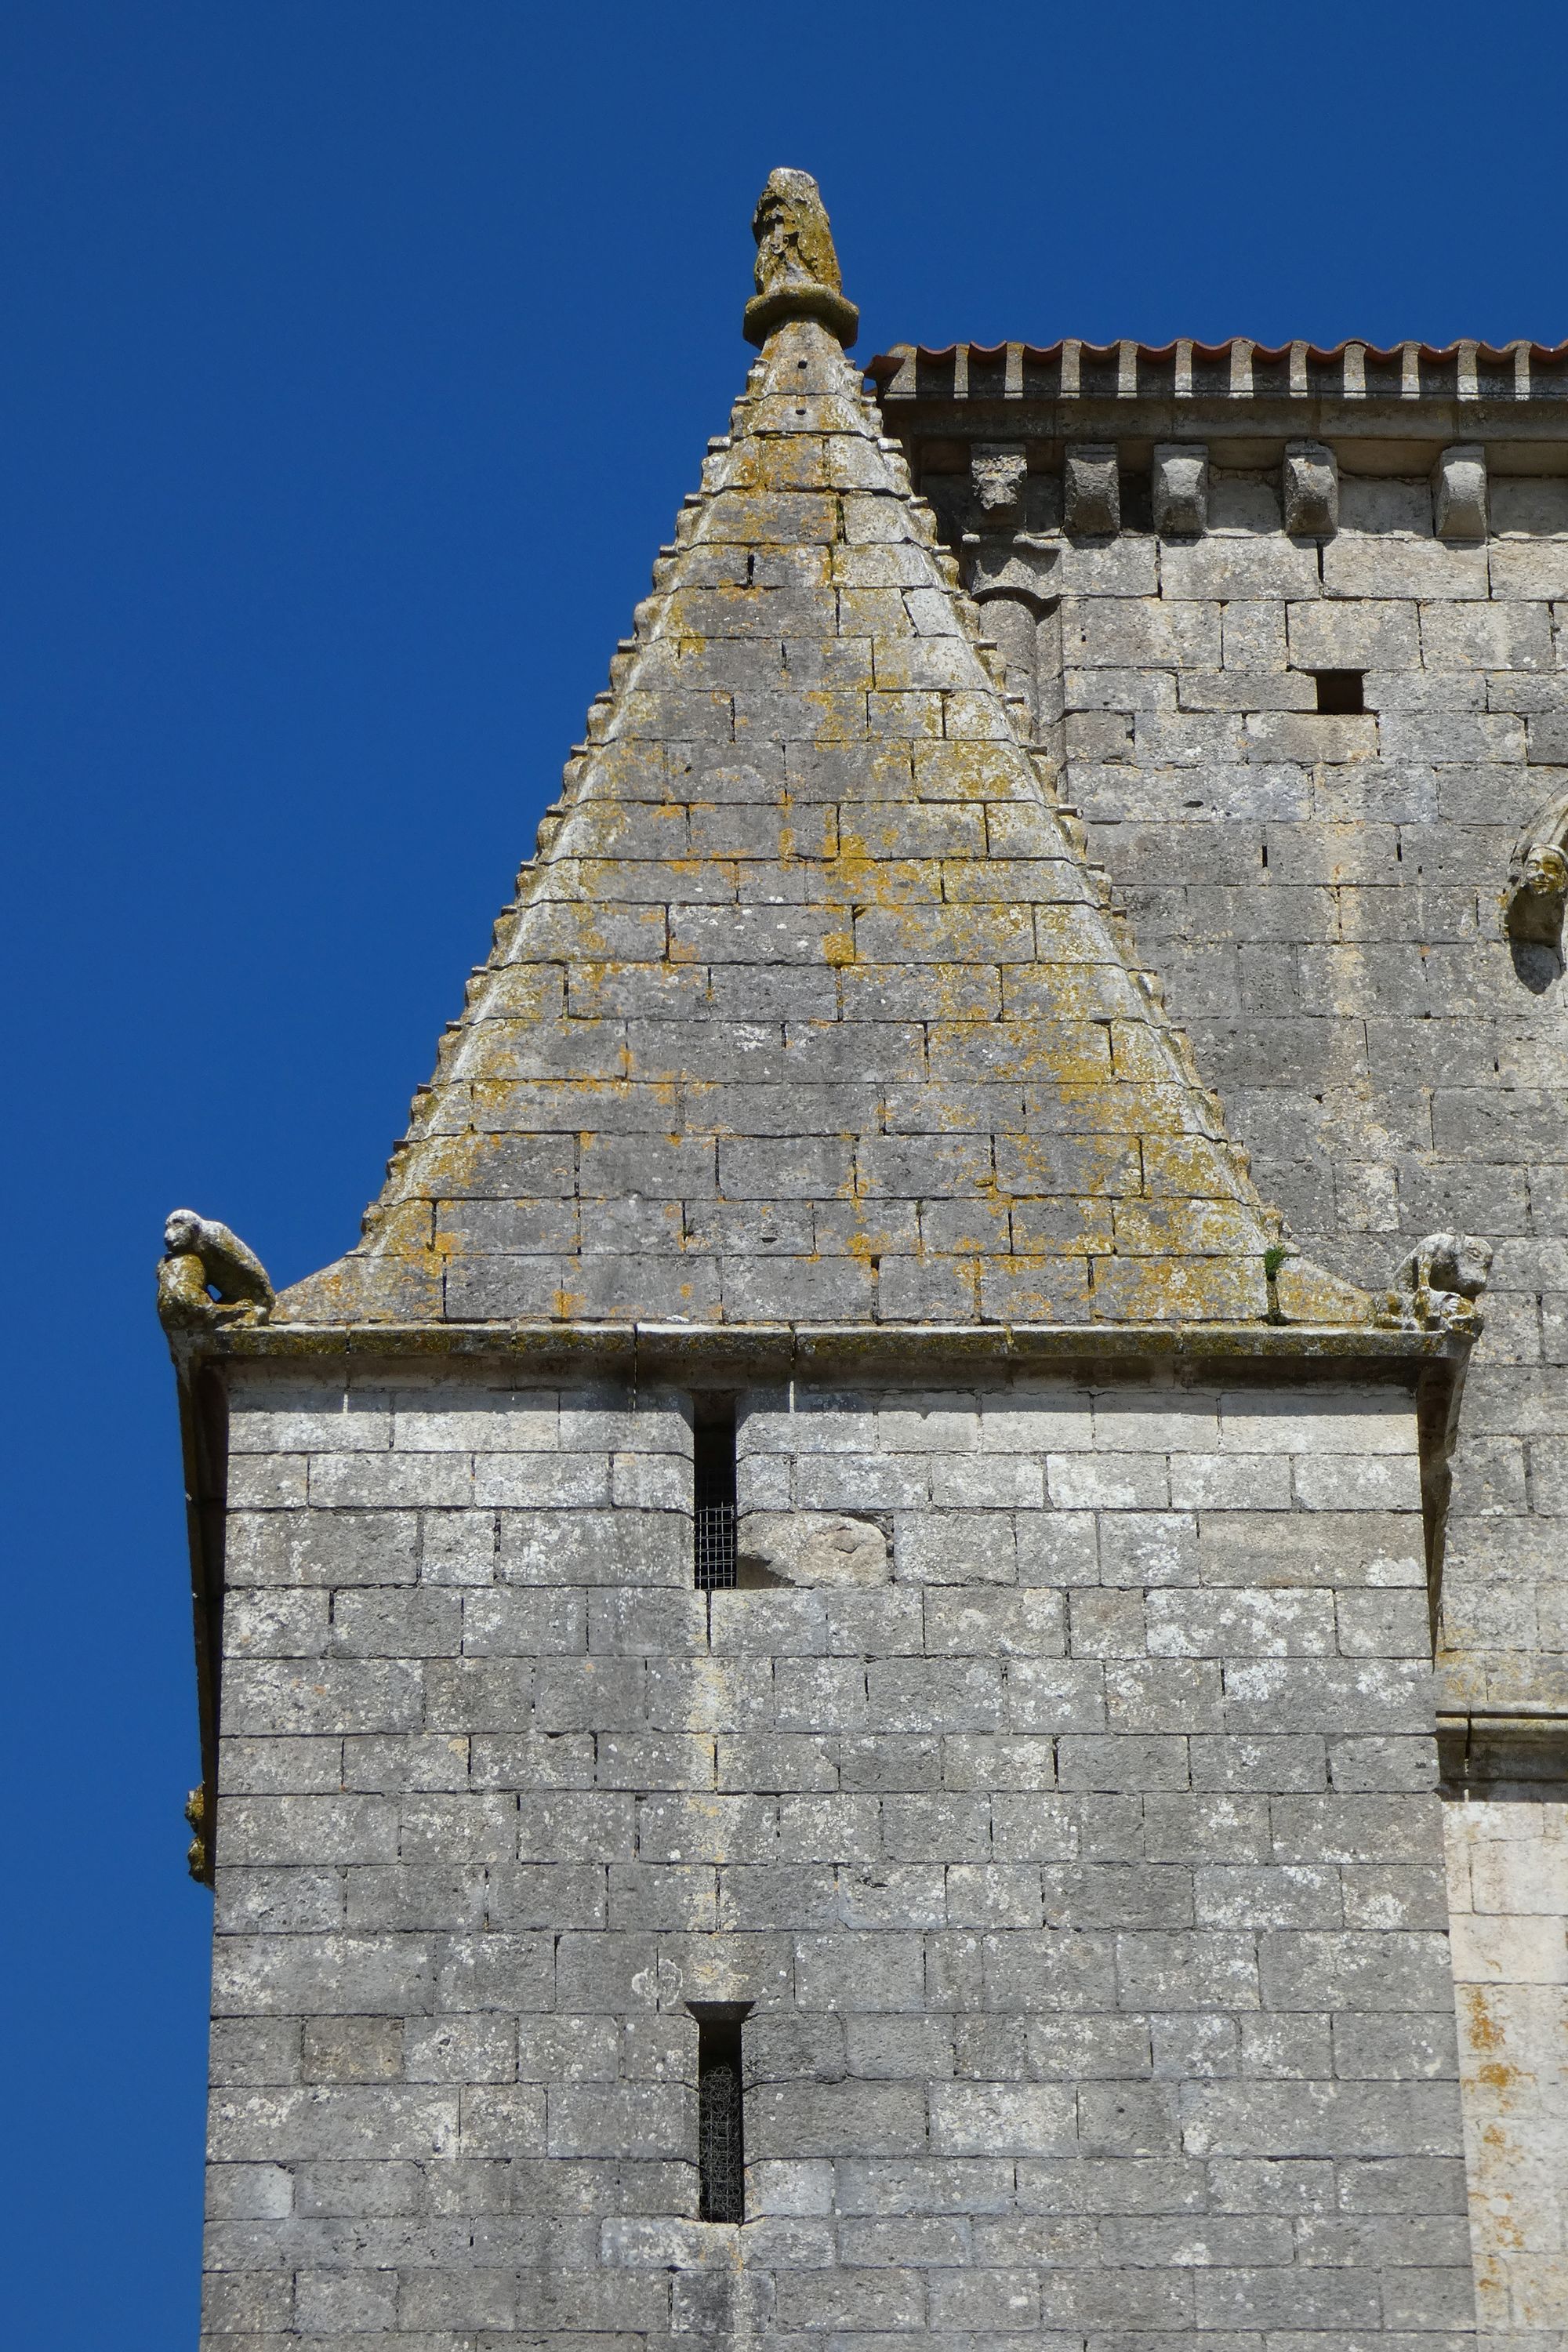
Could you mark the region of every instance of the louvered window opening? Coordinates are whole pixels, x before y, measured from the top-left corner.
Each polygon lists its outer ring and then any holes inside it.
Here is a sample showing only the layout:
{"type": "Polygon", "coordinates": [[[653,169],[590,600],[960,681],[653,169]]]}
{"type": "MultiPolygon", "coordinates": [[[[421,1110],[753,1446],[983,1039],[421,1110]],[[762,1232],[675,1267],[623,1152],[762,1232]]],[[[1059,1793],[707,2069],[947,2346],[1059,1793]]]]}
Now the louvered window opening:
{"type": "Polygon", "coordinates": [[[718,1401],[706,1407],[700,1400],[694,1428],[693,1567],[695,1586],[700,1591],[732,1590],[737,1582],[737,1499],[734,1407],[731,1401],[718,1401]]]}

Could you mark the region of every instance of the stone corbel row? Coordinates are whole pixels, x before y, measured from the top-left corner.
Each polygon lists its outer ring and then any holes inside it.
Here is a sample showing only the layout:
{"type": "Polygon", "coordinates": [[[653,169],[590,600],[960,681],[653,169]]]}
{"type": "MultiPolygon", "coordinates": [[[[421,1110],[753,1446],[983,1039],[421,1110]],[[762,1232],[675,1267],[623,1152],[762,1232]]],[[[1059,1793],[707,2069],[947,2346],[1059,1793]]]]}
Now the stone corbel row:
{"type": "MultiPolygon", "coordinates": [[[[1292,537],[1321,540],[1334,536],[1339,527],[1339,473],[1334,450],[1322,443],[1302,440],[1286,444],[1282,467],[1283,530],[1292,537]]],[[[1121,470],[1118,446],[1112,444],[1077,444],[1067,447],[1063,474],[1063,526],[1070,535],[1085,537],[1112,536],[1121,530],[1121,470]]],[[[1209,465],[1207,446],[1194,443],[1166,443],[1153,448],[1152,472],[1153,528],[1162,536],[1199,537],[1208,529],[1209,465]]],[[[1487,537],[1487,467],[1482,446],[1458,443],[1442,451],[1432,472],[1434,529],[1438,539],[1473,543],[1487,537]]],[[[975,444],[971,454],[971,479],[982,522],[1005,526],[1021,511],[1027,457],[1023,444],[975,444]]]]}

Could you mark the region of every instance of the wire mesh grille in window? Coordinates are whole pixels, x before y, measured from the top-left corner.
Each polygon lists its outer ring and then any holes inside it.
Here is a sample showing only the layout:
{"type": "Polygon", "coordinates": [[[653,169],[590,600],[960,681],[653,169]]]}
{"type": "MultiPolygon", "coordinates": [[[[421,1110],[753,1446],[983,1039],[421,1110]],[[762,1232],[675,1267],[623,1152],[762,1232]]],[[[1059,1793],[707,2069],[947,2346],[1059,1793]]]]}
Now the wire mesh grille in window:
{"type": "Polygon", "coordinates": [[[734,1589],[736,1582],[736,1529],[737,1484],[735,1413],[732,1401],[699,1400],[694,1419],[694,1586],[704,1591],[734,1589]]]}
{"type": "Polygon", "coordinates": [[[739,2027],[704,2027],[700,2054],[699,2106],[700,2216],[704,2221],[737,2222],[744,2219],[744,2167],[739,2027]]]}
{"type": "Polygon", "coordinates": [[[698,1590],[731,1590],[736,1586],[736,1506],[731,1500],[698,1504],[694,1515],[694,1580],[698,1590]]]}

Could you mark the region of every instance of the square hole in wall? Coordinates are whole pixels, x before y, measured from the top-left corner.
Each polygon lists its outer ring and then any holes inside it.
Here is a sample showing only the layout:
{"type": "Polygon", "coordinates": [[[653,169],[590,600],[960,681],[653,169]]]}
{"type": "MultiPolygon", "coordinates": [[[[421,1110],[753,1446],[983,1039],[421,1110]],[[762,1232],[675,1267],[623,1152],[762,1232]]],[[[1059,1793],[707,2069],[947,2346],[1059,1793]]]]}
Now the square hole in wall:
{"type": "Polygon", "coordinates": [[[1319,713],[1335,715],[1362,714],[1365,709],[1363,690],[1364,672],[1350,669],[1327,669],[1313,672],[1317,693],[1316,709],[1319,713]]]}

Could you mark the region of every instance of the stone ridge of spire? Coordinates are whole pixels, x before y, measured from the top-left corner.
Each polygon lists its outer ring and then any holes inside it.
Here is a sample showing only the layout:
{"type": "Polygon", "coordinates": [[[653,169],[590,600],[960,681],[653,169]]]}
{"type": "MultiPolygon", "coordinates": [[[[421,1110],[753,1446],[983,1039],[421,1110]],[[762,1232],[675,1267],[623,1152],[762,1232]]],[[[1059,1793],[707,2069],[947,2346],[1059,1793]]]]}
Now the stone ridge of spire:
{"type": "Polygon", "coordinates": [[[659,1320],[731,1326],[786,1323],[1117,1325],[1367,1321],[1371,1302],[1294,1257],[1149,975],[1137,969],[1108,913],[1109,884],[1084,864],[1082,826],[1055,806],[1049,770],[1023,739],[973,604],[833,330],[808,313],[773,327],[620,648],[483,966],[477,968],[354,1252],[281,1297],[275,1321],[426,1325],[659,1320]]]}

